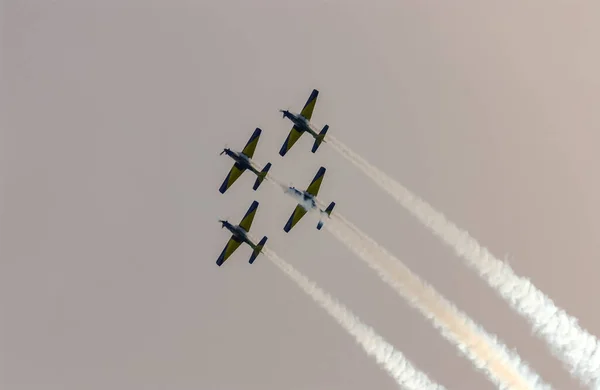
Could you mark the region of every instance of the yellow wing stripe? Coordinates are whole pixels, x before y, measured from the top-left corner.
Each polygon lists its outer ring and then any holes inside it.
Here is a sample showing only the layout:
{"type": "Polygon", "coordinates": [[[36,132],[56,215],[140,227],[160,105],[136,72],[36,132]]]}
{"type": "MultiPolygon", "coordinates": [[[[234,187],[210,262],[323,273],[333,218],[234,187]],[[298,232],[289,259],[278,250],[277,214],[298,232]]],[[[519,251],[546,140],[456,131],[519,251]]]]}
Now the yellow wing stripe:
{"type": "Polygon", "coordinates": [[[261,134],[261,130],[260,128],[256,128],[254,132],[250,138],[242,151],[242,154],[246,155],[247,157],[251,159],[252,158],[258,143],[261,134]]]}
{"type": "Polygon", "coordinates": [[[244,171],[244,170],[237,167],[237,163],[235,164],[234,164],[221,186],[219,190],[221,193],[225,193],[225,192],[241,175],[244,171]]]}
{"type": "Polygon", "coordinates": [[[326,170],[324,167],[320,167],[320,168],[310,184],[307,189],[306,192],[316,197],[318,193],[325,174],[326,170]]]}
{"type": "Polygon", "coordinates": [[[289,232],[306,213],[307,212],[302,206],[298,204],[294,210],[294,211],[290,217],[284,228],[284,232],[289,232]]]}
{"type": "Polygon", "coordinates": [[[217,261],[217,263],[219,266],[223,264],[235,251],[241,244],[242,242],[237,240],[232,236],[228,242],[227,243],[222,253],[217,261]]]}
{"type": "Polygon", "coordinates": [[[318,94],[318,90],[314,89],[311,94],[301,112],[301,115],[305,118],[310,121],[311,118],[317,101],[318,94]]]}
{"type": "Polygon", "coordinates": [[[306,213],[306,211],[302,206],[298,205],[297,206],[294,212],[293,225],[297,224],[297,223],[306,213]]]}
{"type": "Polygon", "coordinates": [[[244,216],[239,225],[241,227],[247,232],[250,231],[251,226],[257,210],[259,203],[256,201],[254,201],[244,216]]]}
{"type": "Polygon", "coordinates": [[[295,126],[290,130],[290,132],[287,137],[279,152],[281,156],[284,156],[287,152],[293,146],[303,133],[303,132],[299,131],[295,126]]]}

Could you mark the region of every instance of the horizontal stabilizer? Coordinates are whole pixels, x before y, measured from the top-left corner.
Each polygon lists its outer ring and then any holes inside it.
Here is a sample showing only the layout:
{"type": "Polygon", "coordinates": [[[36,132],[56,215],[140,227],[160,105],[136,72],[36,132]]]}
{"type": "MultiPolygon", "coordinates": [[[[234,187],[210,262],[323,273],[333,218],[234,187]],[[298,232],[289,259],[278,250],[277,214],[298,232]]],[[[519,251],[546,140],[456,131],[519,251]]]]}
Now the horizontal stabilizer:
{"type": "Polygon", "coordinates": [[[313,152],[311,153],[315,153],[323,141],[327,132],[329,128],[329,126],[327,125],[325,125],[322,130],[317,136],[314,143],[311,151],[313,152]]]}
{"type": "Polygon", "coordinates": [[[249,260],[249,263],[252,264],[254,264],[253,263],[257,257],[261,252],[268,239],[267,236],[264,236],[260,241],[258,245],[253,249],[253,252],[249,260]]]}
{"type": "Polygon", "coordinates": [[[335,206],[335,202],[331,202],[327,208],[326,207],[325,213],[329,216],[330,216],[332,211],[335,206]]]}
{"type": "Polygon", "coordinates": [[[260,185],[266,177],[270,168],[271,168],[271,164],[269,161],[262,170],[257,176],[257,178],[253,186],[253,190],[257,190],[258,189],[260,185]]]}
{"type": "MultiPolygon", "coordinates": [[[[324,212],[329,218],[330,216],[332,211],[335,206],[335,202],[331,202],[324,212]]],[[[317,229],[320,230],[324,224],[324,222],[322,218],[318,223],[317,225],[317,229]]]]}

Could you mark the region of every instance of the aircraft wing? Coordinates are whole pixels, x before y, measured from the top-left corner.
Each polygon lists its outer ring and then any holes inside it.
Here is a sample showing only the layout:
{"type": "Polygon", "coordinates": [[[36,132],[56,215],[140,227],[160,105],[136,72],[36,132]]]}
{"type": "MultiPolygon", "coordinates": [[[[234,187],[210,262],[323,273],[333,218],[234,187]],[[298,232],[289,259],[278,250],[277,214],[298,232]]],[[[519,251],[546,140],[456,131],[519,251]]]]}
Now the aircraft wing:
{"type": "Polygon", "coordinates": [[[300,114],[309,121],[310,121],[316,104],[319,91],[315,89],[314,88],[310,96],[304,106],[300,114]]]}
{"type": "Polygon", "coordinates": [[[310,184],[307,189],[306,192],[315,197],[316,197],[318,193],[326,171],[326,168],[322,167],[320,167],[320,168],[310,184]]]}
{"type": "Polygon", "coordinates": [[[231,169],[226,177],[219,190],[222,194],[238,179],[245,170],[246,169],[236,162],[231,169]]]}
{"type": "Polygon", "coordinates": [[[253,201],[253,202],[244,216],[241,221],[239,225],[241,227],[247,232],[249,232],[257,209],[259,204],[258,201],[253,201]]]}
{"type": "Polygon", "coordinates": [[[303,132],[299,130],[295,125],[291,130],[289,134],[281,148],[279,153],[281,156],[285,156],[285,155],[289,149],[293,146],[303,133],[303,132]]]}
{"type": "Polygon", "coordinates": [[[232,236],[227,243],[225,247],[216,262],[217,265],[220,266],[234,253],[237,248],[241,245],[242,241],[238,239],[234,236],[232,236]]]}
{"type": "Polygon", "coordinates": [[[297,223],[306,213],[307,211],[299,204],[298,204],[286,224],[284,228],[284,230],[286,233],[290,231],[297,223]]]}
{"type": "Polygon", "coordinates": [[[243,154],[249,158],[252,159],[255,150],[259,140],[261,134],[261,130],[260,128],[256,128],[254,132],[250,138],[242,151],[242,155],[243,154]]]}

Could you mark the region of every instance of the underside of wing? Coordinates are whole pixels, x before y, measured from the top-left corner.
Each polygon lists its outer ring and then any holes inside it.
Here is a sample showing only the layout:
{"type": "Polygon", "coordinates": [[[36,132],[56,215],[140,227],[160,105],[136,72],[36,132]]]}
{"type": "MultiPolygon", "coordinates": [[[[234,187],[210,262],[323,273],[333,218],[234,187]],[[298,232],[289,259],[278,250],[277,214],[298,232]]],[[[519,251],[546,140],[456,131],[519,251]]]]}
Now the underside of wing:
{"type": "Polygon", "coordinates": [[[244,171],[246,169],[242,167],[237,163],[235,163],[226,177],[219,190],[222,194],[226,192],[226,191],[241,175],[244,171]]]}
{"type": "Polygon", "coordinates": [[[306,192],[316,197],[318,193],[325,174],[326,170],[324,167],[320,167],[320,168],[310,184],[307,189],[306,192]]]}
{"type": "Polygon", "coordinates": [[[290,231],[306,213],[307,212],[302,206],[298,204],[286,224],[284,228],[284,230],[286,233],[290,231]]]}
{"type": "Polygon", "coordinates": [[[300,114],[305,118],[310,121],[317,101],[317,99],[319,92],[318,90],[314,89],[311,94],[303,108],[300,114]]]}
{"type": "Polygon", "coordinates": [[[260,128],[256,128],[254,132],[250,138],[242,151],[242,154],[246,155],[248,158],[252,159],[254,153],[258,143],[261,134],[261,130],[260,128]]]}
{"type": "Polygon", "coordinates": [[[298,128],[294,126],[291,130],[289,134],[281,148],[279,154],[284,157],[287,152],[296,142],[299,139],[303,132],[298,129],[298,128]]]}
{"type": "Polygon", "coordinates": [[[226,245],[216,262],[217,265],[220,266],[234,253],[237,248],[241,245],[242,241],[238,239],[234,236],[232,236],[226,245]]]}
{"type": "Polygon", "coordinates": [[[253,202],[248,210],[242,219],[239,225],[241,227],[247,232],[249,232],[255,215],[259,204],[257,201],[253,201],[253,202]]]}

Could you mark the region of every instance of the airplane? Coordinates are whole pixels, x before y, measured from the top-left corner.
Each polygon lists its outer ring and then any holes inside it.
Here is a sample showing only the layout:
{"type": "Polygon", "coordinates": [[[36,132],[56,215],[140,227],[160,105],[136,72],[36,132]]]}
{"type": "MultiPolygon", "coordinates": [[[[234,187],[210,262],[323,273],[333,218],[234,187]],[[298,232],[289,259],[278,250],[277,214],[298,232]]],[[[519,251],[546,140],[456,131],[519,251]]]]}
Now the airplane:
{"type": "Polygon", "coordinates": [[[314,89],[299,115],[288,110],[278,110],[283,113],[283,118],[288,118],[292,121],[294,125],[280,150],[279,155],[284,156],[288,152],[305,131],[312,135],[315,139],[311,152],[315,153],[320,145],[323,141],[330,125],[325,125],[321,131],[317,134],[318,129],[313,126],[310,122],[317,99],[319,92],[318,90],[314,89]]]}
{"type": "Polygon", "coordinates": [[[227,228],[232,234],[232,235],[216,262],[219,267],[229,258],[242,243],[248,244],[253,250],[253,251],[248,263],[253,264],[256,258],[261,252],[268,238],[265,236],[260,240],[258,244],[254,244],[248,236],[247,234],[250,229],[259,204],[257,201],[253,201],[253,202],[242,219],[239,225],[233,225],[226,220],[218,220],[222,224],[222,228],[227,228]]]}
{"type": "Polygon", "coordinates": [[[247,170],[251,170],[257,177],[252,189],[256,191],[266,176],[272,164],[268,162],[260,172],[254,167],[251,161],[262,131],[260,128],[256,128],[254,132],[248,141],[241,153],[232,150],[228,148],[224,148],[220,155],[225,154],[232,158],[235,162],[224,181],[219,190],[222,194],[247,170]]]}
{"type": "Polygon", "coordinates": [[[326,169],[321,166],[317,173],[308,187],[305,191],[299,190],[294,187],[288,187],[285,191],[297,200],[298,204],[283,229],[286,233],[290,231],[307,212],[314,209],[318,209],[321,215],[321,217],[317,225],[317,229],[320,230],[324,223],[323,217],[325,216],[329,217],[335,205],[335,202],[331,202],[325,210],[319,208],[315,199],[319,191],[326,169]]]}

